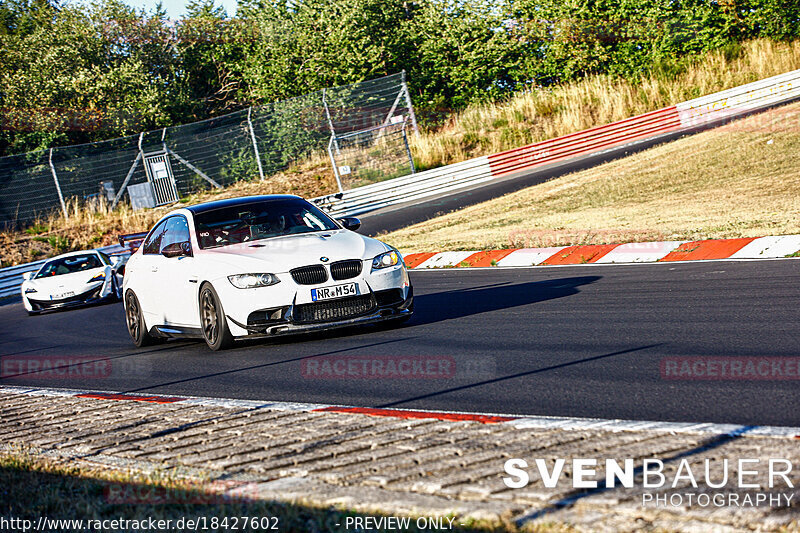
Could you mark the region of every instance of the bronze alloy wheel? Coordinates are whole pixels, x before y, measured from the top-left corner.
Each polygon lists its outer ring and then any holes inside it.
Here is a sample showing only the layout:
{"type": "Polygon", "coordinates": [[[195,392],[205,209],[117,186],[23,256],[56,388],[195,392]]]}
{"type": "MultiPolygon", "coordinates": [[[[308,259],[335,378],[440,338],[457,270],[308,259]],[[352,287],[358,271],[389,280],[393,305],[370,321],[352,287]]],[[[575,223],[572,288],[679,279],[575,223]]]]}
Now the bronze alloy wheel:
{"type": "Polygon", "coordinates": [[[227,322],[223,310],[216,293],[211,285],[205,285],[201,291],[200,298],[200,316],[203,335],[209,347],[213,350],[220,350],[228,347],[232,344],[233,338],[227,326],[227,322]]]}
{"type": "Polygon", "coordinates": [[[129,290],[125,297],[125,311],[127,327],[132,340],[137,347],[147,346],[153,344],[159,340],[152,336],[145,330],[146,326],[143,320],[140,304],[134,292],[129,290]]]}

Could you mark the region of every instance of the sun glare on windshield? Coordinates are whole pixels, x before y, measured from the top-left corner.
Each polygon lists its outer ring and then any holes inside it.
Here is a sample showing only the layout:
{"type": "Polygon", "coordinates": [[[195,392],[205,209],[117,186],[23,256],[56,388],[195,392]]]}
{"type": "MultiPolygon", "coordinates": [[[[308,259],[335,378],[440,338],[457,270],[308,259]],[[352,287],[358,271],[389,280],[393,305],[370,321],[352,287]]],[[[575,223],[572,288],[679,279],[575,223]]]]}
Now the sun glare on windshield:
{"type": "Polygon", "coordinates": [[[257,201],[250,204],[244,204],[202,212],[195,215],[195,221],[199,246],[204,249],[251,242],[269,238],[320,231],[329,231],[339,229],[332,220],[314,206],[300,199],[257,201]]]}

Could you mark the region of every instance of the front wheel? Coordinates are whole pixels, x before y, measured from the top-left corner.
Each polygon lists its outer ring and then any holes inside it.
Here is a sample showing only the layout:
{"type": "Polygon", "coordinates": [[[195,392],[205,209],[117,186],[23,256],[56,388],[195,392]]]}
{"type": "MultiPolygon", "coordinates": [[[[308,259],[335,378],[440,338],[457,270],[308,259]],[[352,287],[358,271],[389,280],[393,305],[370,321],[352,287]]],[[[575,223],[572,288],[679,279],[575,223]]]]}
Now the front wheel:
{"type": "Polygon", "coordinates": [[[132,340],[137,347],[142,347],[154,344],[161,340],[150,335],[146,328],[141,309],[138,299],[133,291],[129,290],[126,295],[125,300],[125,311],[128,330],[132,340]]]}
{"type": "Polygon", "coordinates": [[[216,351],[228,348],[233,344],[233,337],[228,327],[226,318],[219,297],[211,285],[207,284],[202,287],[200,295],[200,320],[204,338],[210,349],[216,351]]]}

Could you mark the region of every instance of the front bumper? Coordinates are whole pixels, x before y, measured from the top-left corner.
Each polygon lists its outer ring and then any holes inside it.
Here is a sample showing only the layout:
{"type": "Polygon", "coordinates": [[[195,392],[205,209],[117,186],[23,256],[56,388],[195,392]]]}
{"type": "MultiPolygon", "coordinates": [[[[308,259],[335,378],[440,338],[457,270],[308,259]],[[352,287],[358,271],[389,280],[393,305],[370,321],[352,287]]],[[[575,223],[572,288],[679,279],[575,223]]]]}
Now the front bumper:
{"type": "Polygon", "coordinates": [[[346,318],[305,322],[296,322],[292,317],[295,310],[295,306],[288,306],[287,311],[283,319],[271,320],[267,323],[256,325],[239,323],[229,316],[228,317],[235,325],[247,331],[248,337],[259,336],[275,336],[333,329],[397,319],[411,316],[413,312],[413,290],[409,287],[408,296],[399,304],[380,306],[376,303],[369,310],[360,315],[346,318]]]}
{"type": "Polygon", "coordinates": [[[36,312],[88,305],[103,301],[111,296],[110,291],[105,289],[105,283],[82,293],[62,299],[54,300],[38,300],[28,295],[24,295],[24,298],[28,304],[26,307],[30,311],[36,312]]]}
{"type": "Polygon", "coordinates": [[[233,337],[269,336],[343,327],[370,322],[376,322],[410,315],[413,310],[413,295],[407,272],[403,266],[379,272],[369,272],[355,278],[331,282],[321,286],[355,282],[359,287],[357,295],[333,300],[311,301],[311,289],[320,287],[313,285],[298,285],[286,276],[280,276],[282,281],[278,285],[253,289],[235,289],[226,279],[220,284],[214,283],[221,300],[233,337]]]}

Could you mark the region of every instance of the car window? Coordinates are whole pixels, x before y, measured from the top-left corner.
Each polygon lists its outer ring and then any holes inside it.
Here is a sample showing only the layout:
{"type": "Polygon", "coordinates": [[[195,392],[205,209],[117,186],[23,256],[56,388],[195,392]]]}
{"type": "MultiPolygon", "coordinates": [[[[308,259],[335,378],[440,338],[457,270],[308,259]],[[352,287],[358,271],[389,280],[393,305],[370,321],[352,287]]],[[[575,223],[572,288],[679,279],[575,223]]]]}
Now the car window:
{"type": "Polygon", "coordinates": [[[48,262],[44,266],[37,274],[34,278],[42,278],[68,274],[101,267],[104,265],[95,253],[80,255],[63,258],[58,258],[48,262]]]}
{"type": "Polygon", "coordinates": [[[112,265],[113,263],[108,255],[102,252],[97,252],[103,262],[108,265],[112,265]]]}
{"type": "Polygon", "coordinates": [[[171,244],[190,241],[188,224],[184,216],[173,216],[168,219],[161,241],[159,253],[171,244]]]}
{"type": "Polygon", "coordinates": [[[161,241],[168,219],[160,222],[150,233],[142,245],[143,250],[143,254],[159,254],[161,241]]]}
{"type": "Polygon", "coordinates": [[[297,198],[279,198],[248,203],[195,213],[195,223],[200,248],[211,248],[281,236],[319,231],[329,231],[339,229],[337,225],[326,215],[307,201],[297,198]]]}

